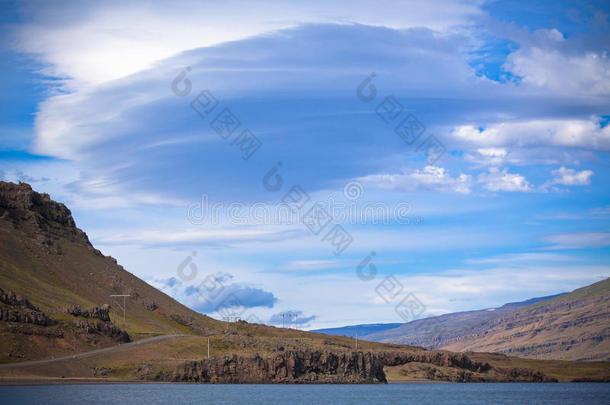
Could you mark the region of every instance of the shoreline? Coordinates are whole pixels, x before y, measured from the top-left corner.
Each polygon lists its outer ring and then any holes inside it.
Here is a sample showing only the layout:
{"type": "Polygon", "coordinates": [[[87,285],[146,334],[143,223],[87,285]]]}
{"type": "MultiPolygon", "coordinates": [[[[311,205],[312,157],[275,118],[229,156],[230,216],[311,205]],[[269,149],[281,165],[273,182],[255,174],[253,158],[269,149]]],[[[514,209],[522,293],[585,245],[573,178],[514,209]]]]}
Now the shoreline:
{"type": "MultiPolygon", "coordinates": [[[[0,386],[34,386],[57,385],[117,385],[140,384],[168,384],[191,385],[384,385],[407,384],[505,384],[526,383],[524,382],[460,382],[440,381],[421,379],[388,379],[387,384],[302,384],[296,383],[292,384],[280,383],[254,384],[222,384],[206,383],[184,382],[156,381],[134,380],[108,379],[84,378],[0,378],[0,386]]],[[[583,383],[603,383],[599,381],[582,381],[583,383]]],[[[562,383],[581,383],[580,381],[565,381],[562,383]]],[[[545,383],[527,382],[527,384],[543,384],[545,383]]],[[[554,384],[560,383],[556,381],[554,384]]]]}

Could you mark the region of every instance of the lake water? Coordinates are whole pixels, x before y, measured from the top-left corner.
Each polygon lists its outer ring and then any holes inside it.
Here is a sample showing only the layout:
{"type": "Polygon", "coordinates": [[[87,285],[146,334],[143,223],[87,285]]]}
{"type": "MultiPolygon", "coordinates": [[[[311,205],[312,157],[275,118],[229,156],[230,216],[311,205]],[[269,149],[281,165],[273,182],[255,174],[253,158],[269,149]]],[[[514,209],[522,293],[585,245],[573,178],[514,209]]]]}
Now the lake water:
{"type": "Polygon", "coordinates": [[[0,404],[107,404],[111,403],[148,405],[161,404],[231,404],[235,403],[254,404],[269,404],[282,403],[335,405],[346,404],[393,404],[406,403],[439,405],[447,403],[458,404],[610,404],[610,384],[592,383],[521,384],[517,383],[504,384],[487,383],[483,384],[400,384],[378,385],[202,385],[180,384],[135,384],[87,385],[7,386],[0,386],[0,404]]]}

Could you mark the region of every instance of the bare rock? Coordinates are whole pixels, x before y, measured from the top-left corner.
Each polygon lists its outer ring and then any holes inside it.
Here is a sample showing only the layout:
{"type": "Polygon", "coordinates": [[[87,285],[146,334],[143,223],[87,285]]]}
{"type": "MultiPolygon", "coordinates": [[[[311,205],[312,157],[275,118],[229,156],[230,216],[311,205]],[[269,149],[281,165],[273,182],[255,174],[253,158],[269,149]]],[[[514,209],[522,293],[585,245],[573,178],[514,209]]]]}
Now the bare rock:
{"type": "Polygon", "coordinates": [[[342,383],[354,384],[363,383],[387,383],[381,360],[374,354],[370,353],[356,352],[336,354],[331,352],[305,350],[307,351],[289,351],[270,357],[264,358],[257,354],[252,357],[243,357],[235,355],[218,358],[187,362],[178,367],[172,376],[165,376],[169,381],[184,382],[217,383],[342,383]]]}

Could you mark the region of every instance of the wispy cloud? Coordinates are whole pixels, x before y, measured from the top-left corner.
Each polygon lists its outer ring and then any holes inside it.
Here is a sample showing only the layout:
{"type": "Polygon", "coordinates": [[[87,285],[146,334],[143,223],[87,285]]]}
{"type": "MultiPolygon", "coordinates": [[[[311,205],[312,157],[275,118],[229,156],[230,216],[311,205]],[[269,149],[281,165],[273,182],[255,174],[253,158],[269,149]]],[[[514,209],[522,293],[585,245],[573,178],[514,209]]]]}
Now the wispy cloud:
{"type": "Polygon", "coordinates": [[[308,271],[323,270],[339,268],[348,267],[353,263],[346,263],[345,261],[325,260],[296,260],[278,267],[279,270],[300,271],[308,271]]]}
{"type": "Polygon", "coordinates": [[[545,248],[551,250],[572,249],[595,248],[600,248],[610,246],[610,233],[602,232],[575,232],[573,233],[566,233],[550,235],[544,238],[545,241],[554,245],[545,248]]]}
{"type": "Polygon", "coordinates": [[[445,168],[434,166],[427,166],[423,169],[409,170],[403,169],[402,173],[392,174],[374,174],[356,179],[364,185],[372,188],[387,189],[402,191],[415,191],[419,190],[432,191],[445,191],[466,194],[471,193],[472,177],[466,174],[460,174],[453,178],[445,168]]]}
{"type": "Polygon", "coordinates": [[[99,243],[105,245],[119,244],[124,245],[130,244],[144,246],[192,245],[195,244],[203,245],[212,244],[228,244],[252,241],[260,242],[285,240],[286,238],[302,232],[278,227],[263,229],[260,227],[247,227],[242,227],[220,228],[215,229],[209,228],[178,231],[162,231],[158,230],[140,231],[133,234],[111,234],[104,236],[100,235],[95,239],[99,243]]]}

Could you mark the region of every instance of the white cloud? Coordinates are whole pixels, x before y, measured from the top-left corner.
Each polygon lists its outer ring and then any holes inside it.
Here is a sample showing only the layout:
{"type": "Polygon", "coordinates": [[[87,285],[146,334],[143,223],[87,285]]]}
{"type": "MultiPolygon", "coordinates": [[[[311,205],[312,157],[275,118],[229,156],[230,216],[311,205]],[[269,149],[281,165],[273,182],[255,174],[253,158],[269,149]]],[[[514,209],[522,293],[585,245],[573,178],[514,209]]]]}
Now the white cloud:
{"type": "Polygon", "coordinates": [[[562,166],[558,169],[551,172],[555,177],[551,180],[551,184],[558,184],[568,186],[572,186],[589,185],[591,182],[591,178],[594,173],[590,170],[577,171],[574,169],[567,168],[562,166]]]}
{"type": "Polygon", "coordinates": [[[558,94],[573,96],[606,96],[610,95],[610,59],[606,51],[595,52],[590,50],[577,53],[567,51],[564,37],[558,30],[547,30],[548,38],[544,43],[530,46],[524,46],[509,55],[503,68],[520,77],[523,84],[558,94]]]}
{"type": "Polygon", "coordinates": [[[499,191],[518,192],[526,192],[532,190],[532,186],[526,179],[524,176],[518,174],[508,173],[507,169],[501,170],[501,171],[495,168],[491,168],[488,173],[482,173],[477,177],[477,181],[483,185],[488,190],[495,192],[499,191]]]}
{"type": "Polygon", "coordinates": [[[71,88],[94,85],[117,79],[151,67],[155,62],[186,50],[234,41],[306,23],[357,23],[395,28],[427,27],[436,30],[444,30],[466,23],[471,17],[482,13],[479,7],[484,1],[478,0],[441,1],[432,3],[418,0],[399,2],[381,1],[374,5],[365,1],[314,1],[299,4],[275,0],[256,2],[233,0],[200,3],[187,0],[183,1],[137,2],[107,1],[102,3],[78,2],[62,2],[56,3],[36,2],[24,8],[26,22],[18,29],[16,43],[19,50],[33,55],[46,66],[42,69],[47,75],[69,79],[71,88]]]}
{"type": "Polygon", "coordinates": [[[366,186],[374,188],[395,190],[402,191],[424,190],[439,191],[446,191],[467,194],[471,192],[470,188],[472,184],[472,176],[463,173],[456,177],[452,177],[444,168],[435,166],[427,166],[422,170],[409,171],[405,169],[399,174],[376,174],[358,178],[357,180],[366,186]]]}
{"type": "Polygon", "coordinates": [[[464,160],[474,163],[478,166],[496,166],[508,163],[508,162],[517,163],[511,158],[508,157],[509,153],[506,148],[489,147],[487,148],[477,148],[476,150],[467,152],[464,155],[464,160]]]}
{"type": "Polygon", "coordinates": [[[610,151],[610,125],[603,127],[599,118],[592,118],[588,120],[533,120],[527,121],[505,122],[490,125],[486,128],[478,128],[472,125],[464,125],[456,127],[451,133],[456,139],[467,144],[487,148],[523,147],[544,145],[548,146],[581,148],[602,151],[610,151]]]}

